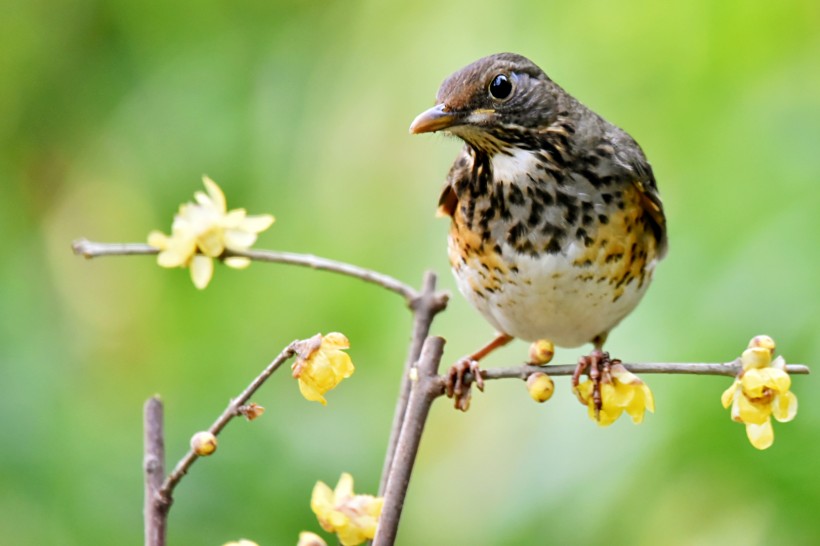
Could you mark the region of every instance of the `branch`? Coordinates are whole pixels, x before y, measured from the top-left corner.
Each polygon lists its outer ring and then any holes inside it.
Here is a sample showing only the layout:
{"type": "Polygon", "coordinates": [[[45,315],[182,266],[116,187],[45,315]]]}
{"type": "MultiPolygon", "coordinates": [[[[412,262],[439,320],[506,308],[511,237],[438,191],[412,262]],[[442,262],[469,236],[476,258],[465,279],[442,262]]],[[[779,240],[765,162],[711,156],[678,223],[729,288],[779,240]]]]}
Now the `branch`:
{"type": "Polygon", "coordinates": [[[144,456],[143,465],[145,485],[144,496],[144,533],[146,546],[164,546],[166,542],[167,518],[169,504],[162,502],[158,494],[164,475],[164,443],[163,420],[163,406],[159,397],[155,396],[146,401],[144,408],[144,456]]]}
{"type": "MultiPolygon", "coordinates": [[[[388,275],[350,264],[307,254],[261,250],[249,250],[244,252],[226,251],[219,259],[230,257],[244,257],[257,261],[297,265],[319,270],[324,270],[359,279],[369,283],[378,285],[403,297],[409,306],[420,296],[415,289],[388,275]]],[[[129,255],[147,255],[158,254],[159,250],[147,244],[135,243],[102,243],[90,241],[86,239],[81,239],[73,242],[72,247],[75,254],[88,258],[129,255]]]]}
{"type": "MultiPolygon", "coordinates": [[[[681,374],[704,375],[736,376],[742,368],[739,358],[734,361],[727,363],[650,363],[622,364],[631,372],[639,374],[681,374]]],[[[517,378],[526,380],[532,373],[541,372],[554,376],[572,375],[576,368],[576,365],[547,365],[543,366],[524,365],[516,367],[485,369],[480,372],[485,380],[494,379],[517,378]]],[[[790,374],[810,374],[810,369],[804,364],[791,364],[786,366],[786,371],[790,374]]],[[[473,380],[472,374],[465,374],[465,381],[469,382],[473,380]]]]}
{"type": "Polygon", "coordinates": [[[444,339],[439,337],[427,337],[417,364],[418,378],[412,382],[412,387],[407,407],[385,491],[383,507],[373,544],[375,546],[388,546],[394,544],[406,494],[423,431],[432,403],[441,393],[438,372],[439,364],[443,353],[444,339]]]}
{"type": "MultiPolygon", "coordinates": [[[[296,353],[296,348],[299,341],[294,341],[283,350],[242,392],[239,396],[231,400],[223,412],[207,430],[216,436],[232,419],[240,414],[239,408],[247,402],[250,398],[279,367],[296,353]]],[[[173,490],[192,465],[199,457],[190,449],[178,463],[162,484],[158,492],[159,498],[169,505],[172,501],[173,490]]]]}
{"type": "Polygon", "coordinates": [[[404,421],[411,388],[410,371],[419,359],[424,341],[428,337],[431,324],[436,315],[446,308],[448,298],[446,294],[436,293],[436,275],[429,270],[425,275],[421,294],[411,305],[414,317],[413,332],[410,346],[403,371],[398,398],[394,412],[394,416],[382,471],[378,495],[382,496],[385,492],[397,445],[404,421]]]}

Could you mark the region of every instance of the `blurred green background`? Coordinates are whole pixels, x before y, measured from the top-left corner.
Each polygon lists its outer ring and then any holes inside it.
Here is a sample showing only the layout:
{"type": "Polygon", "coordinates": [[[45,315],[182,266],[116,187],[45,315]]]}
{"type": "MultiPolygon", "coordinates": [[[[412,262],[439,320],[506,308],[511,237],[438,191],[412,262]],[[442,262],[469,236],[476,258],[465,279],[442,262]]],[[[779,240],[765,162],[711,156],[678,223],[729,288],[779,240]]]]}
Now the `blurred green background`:
{"type": "MultiPolygon", "coordinates": [[[[237,2],[6,0],[0,25],[0,220],[6,243],[0,280],[0,404],[3,443],[0,452],[0,527],[5,544],[137,544],[142,541],[141,408],[146,397],[159,392],[165,402],[169,465],[184,453],[191,433],[204,428],[268,361],[293,339],[338,329],[348,335],[357,372],[321,405],[304,401],[285,370],[254,397],[268,412],[252,425],[238,421],[224,431],[217,456],[197,464],[178,489],[168,532],[171,544],[218,544],[244,536],[266,545],[294,544],[300,529],[320,530],[308,506],[311,487],[319,479],[334,485],[342,470],[353,473],[359,492],[376,490],[411,319],[397,296],[343,277],[283,266],[256,263],[244,272],[218,266],[210,288],[199,293],[183,270],[162,270],[146,257],[84,260],[71,255],[71,240],[142,241],[152,228],[168,231],[173,214],[209,174],[225,189],[229,206],[276,214],[277,222],[256,246],[320,254],[384,271],[417,286],[428,267],[440,274],[442,287],[454,292],[445,252],[447,221],[434,219],[438,190],[460,143],[442,136],[408,136],[407,125],[432,100],[443,77],[483,55],[508,50],[528,55],[574,95],[637,138],[653,164],[668,213],[671,247],[642,306],[610,336],[609,350],[630,361],[726,361],[735,357],[755,333],[771,334],[788,360],[820,366],[820,3],[805,1],[546,2],[516,1],[480,5],[466,0],[390,3],[373,0],[237,2]]],[[[820,407],[815,376],[794,379],[801,410],[793,423],[775,426],[776,442],[767,452],[756,452],[719,404],[728,378],[650,376],[658,408],[639,428],[625,421],[603,430],[590,421],[561,378],[553,401],[537,407],[516,381],[493,382],[463,415],[442,401],[433,408],[400,529],[399,544],[820,544],[820,482],[815,465],[820,455],[820,407]]],[[[446,359],[452,361],[491,335],[490,327],[457,294],[433,330],[448,339],[446,359]]],[[[490,366],[522,362],[527,347],[520,342],[492,357],[490,366]]],[[[572,363],[580,352],[562,350],[555,361],[572,363]]]]}

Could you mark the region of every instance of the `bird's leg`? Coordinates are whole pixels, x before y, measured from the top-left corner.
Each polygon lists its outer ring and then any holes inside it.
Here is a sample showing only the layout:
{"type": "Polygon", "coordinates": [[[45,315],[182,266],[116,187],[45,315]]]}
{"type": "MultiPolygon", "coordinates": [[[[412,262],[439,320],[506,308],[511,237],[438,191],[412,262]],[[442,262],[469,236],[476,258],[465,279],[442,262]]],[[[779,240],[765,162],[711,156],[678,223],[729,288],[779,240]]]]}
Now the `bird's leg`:
{"type": "MultiPolygon", "coordinates": [[[[620,361],[611,359],[609,353],[603,351],[602,347],[606,338],[606,334],[596,336],[593,341],[595,347],[589,355],[579,358],[577,366],[572,376],[571,382],[573,390],[577,394],[581,375],[586,374],[592,383],[592,398],[595,410],[596,420],[602,408],[601,381],[610,375],[610,366],[620,361]]],[[[582,403],[586,405],[586,401],[579,399],[582,403]]]]}
{"type": "Polygon", "coordinates": [[[498,334],[492,341],[473,353],[460,359],[450,368],[445,376],[445,391],[447,396],[453,398],[455,408],[464,411],[468,410],[471,394],[471,382],[475,382],[479,390],[483,391],[484,383],[479,364],[480,360],[496,349],[505,346],[515,338],[506,334],[498,334]],[[465,377],[468,373],[472,376],[471,380],[465,382],[465,377]]]}

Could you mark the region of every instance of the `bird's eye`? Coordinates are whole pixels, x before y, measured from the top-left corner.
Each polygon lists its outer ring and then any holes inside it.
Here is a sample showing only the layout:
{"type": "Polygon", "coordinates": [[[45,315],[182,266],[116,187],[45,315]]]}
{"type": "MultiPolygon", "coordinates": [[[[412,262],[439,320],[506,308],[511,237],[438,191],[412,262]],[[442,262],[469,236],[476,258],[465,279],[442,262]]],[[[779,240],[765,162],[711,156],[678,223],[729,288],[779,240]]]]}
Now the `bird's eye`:
{"type": "Polygon", "coordinates": [[[505,100],[510,97],[513,89],[513,84],[507,76],[503,74],[497,74],[492,80],[489,85],[489,92],[492,97],[498,100],[505,100]]]}

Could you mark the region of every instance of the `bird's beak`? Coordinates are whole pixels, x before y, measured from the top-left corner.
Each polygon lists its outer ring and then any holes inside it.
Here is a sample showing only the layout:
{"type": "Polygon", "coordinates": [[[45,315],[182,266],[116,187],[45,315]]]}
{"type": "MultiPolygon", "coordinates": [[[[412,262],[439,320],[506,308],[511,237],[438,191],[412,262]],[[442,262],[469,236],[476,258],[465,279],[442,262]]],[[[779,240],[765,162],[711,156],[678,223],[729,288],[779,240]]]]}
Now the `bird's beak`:
{"type": "Polygon", "coordinates": [[[410,134],[415,134],[439,131],[451,127],[457,123],[457,116],[451,111],[447,111],[445,104],[439,104],[423,112],[416,117],[409,128],[410,134]]]}

